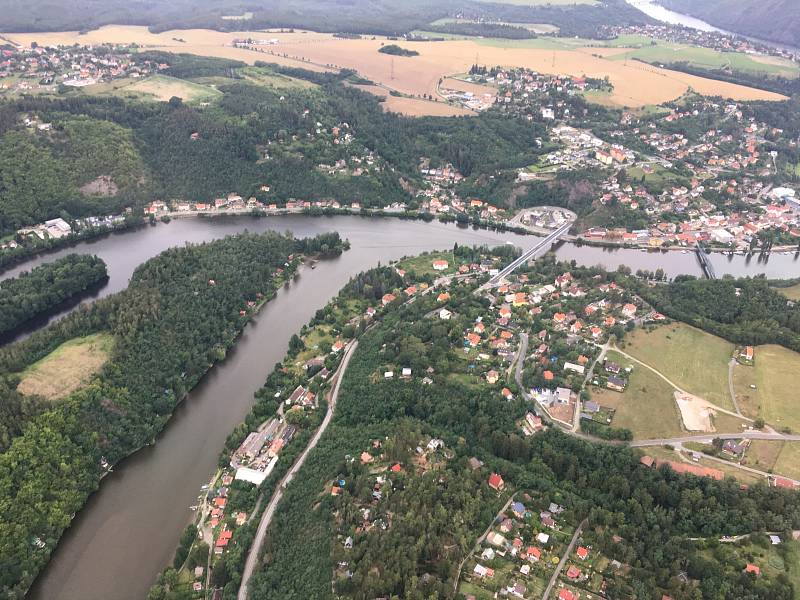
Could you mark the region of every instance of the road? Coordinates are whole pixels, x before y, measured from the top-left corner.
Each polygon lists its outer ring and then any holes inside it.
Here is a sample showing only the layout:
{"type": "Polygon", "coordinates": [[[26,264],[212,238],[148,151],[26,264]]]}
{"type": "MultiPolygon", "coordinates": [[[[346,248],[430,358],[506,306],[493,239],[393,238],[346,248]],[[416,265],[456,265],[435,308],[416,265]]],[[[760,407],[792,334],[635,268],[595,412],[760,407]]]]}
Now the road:
{"type": "Polygon", "coordinates": [[[681,437],[652,439],[633,441],[628,444],[632,447],[639,447],[669,445],[674,445],[689,442],[701,442],[711,440],[715,438],[724,440],[733,439],[767,440],[780,441],[800,441],[800,435],[794,434],[785,434],[755,431],[745,431],[737,433],[710,433],[690,435],[681,437]]]}
{"type": "Polygon", "coordinates": [[[588,520],[584,519],[577,528],[567,548],[554,572],[542,597],[542,600],[548,600],[549,597],[565,564],[572,552],[583,529],[587,525],[588,520]]]}
{"type": "Polygon", "coordinates": [[[341,382],[352,355],[358,344],[358,340],[353,340],[348,345],[337,373],[335,383],[329,400],[326,414],[320,426],[306,448],[280,482],[263,514],[255,537],[249,551],[243,572],[237,600],[247,600],[247,585],[257,564],[263,542],[272,519],[283,494],[283,490],[292,480],[302,466],[308,455],[315,446],[332,420],[339,392],[341,382]]]}
{"type": "Polygon", "coordinates": [[[496,275],[492,278],[478,290],[479,292],[494,286],[502,279],[510,274],[520,266],[530,260],[535,258],[538,253],[545,249],[549,249],[561,236],[565,235],[572,226],[573,222],[569,221],[546,237],[540,240],[496,275]]]}

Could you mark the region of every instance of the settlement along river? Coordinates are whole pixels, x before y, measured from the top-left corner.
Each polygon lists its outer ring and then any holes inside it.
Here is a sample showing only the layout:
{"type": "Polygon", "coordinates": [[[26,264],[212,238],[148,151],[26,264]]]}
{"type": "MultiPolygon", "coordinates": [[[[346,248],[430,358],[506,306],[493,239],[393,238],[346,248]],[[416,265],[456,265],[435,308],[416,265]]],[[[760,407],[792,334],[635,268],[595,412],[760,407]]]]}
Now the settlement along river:
{"type": "MultiPolygon", "coordinates": [[[[243,231],[290,230],[299,238],[335,230],[351,241],[352,249],[335,259],[320,262],[314,270],[303,268],[298,279],[278,293],[249,324],[225,360],[214,367],[178,408],[154,446],[144,448],[116,466],[73,521],[28,596],[38,600],[127,600],[144,598],[157,573],[170,561],[182,530],[192,517],[189,506],[195,504],[201,487],[211,476],[227,435],[245,416],[253,404],[253,395],[286,351],[289,339],[356,273],[407,255],[459,245],[501,244],[509,241],[527,249],[537,238],[419,221],[344,216],[330,217],[283,216],[258,219],[250,218],[185,219],[112,236],[36,258],[3,274],[0,280],[72,252],[96,254],[107,262],[110,278],[95,298],[124,289],[136,267],[165,249],[188,242],[198,243],[243,231]]],[[[682,273],[701,274],[696,257],[690,253],[649,253],[630,250],[612,251],[566,244],[558,248],[559,257],[588,265],[599,264],[611,269],[625,263],[634,270],[663,268],[670,277],[682,273]]],[[[717,273],[750,274],[765,272],[771,277],[788,277],[800,274],[798,256],[773,256],[768,262],[716,255],[713,259],[717,273]]]]}

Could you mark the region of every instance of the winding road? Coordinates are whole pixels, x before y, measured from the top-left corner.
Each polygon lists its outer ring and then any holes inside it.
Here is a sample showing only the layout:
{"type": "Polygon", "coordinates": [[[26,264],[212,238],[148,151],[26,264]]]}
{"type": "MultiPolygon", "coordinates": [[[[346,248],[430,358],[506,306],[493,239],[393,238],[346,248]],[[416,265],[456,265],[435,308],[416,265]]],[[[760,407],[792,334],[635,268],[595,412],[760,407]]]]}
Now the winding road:
{"type": "Polygon", "coordinates": [[[304,463],[309,453],[316,446],[332,419],[338,397],[341,382],[352,355],[358,345],[358,340],[353,340],[348,345],[336,375],[336,380],[329,400],[326,414],[320,426],[306,448],[280,482],[261,518],[256,535],[250,547],[243,572],[237,600],[247,600],[248,591],[247,587],[254,570],[257,565],[263,542],[272,519],[286,487],[292,480],[304,463]]]}

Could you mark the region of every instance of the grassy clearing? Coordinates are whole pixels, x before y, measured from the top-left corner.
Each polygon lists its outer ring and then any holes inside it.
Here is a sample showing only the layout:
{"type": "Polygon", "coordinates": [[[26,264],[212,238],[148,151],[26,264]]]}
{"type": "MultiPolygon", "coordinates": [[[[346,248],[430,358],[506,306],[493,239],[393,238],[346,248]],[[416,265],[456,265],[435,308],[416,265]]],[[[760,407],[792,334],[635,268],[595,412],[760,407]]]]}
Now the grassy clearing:
{"type": "Polygon", "coordinates": [[[52,401],[63,398],[87,383],[92,376],[99,371],[108,358],[113,348],[114,342],[113,337],[107,333],[99,333],[88,336],[74,339],[61,345],[48,355],[22,372],[18,390],[25,395],[37,395],[52,401]]]}
{"type": "Polygon", "coordinates": [[[277,73],[267,68],[251,66],[243,68],[238,72],[249,82],[258,85],[276,88],[293,88],[310,89],[318,86],[314,83],[277,73]]]}
{"type": "MultiPolygon", "coordinates": [[[[626,428],[632,431],[635,439],[644,439],[681,436],[683,432],[679,412],[673,398],[673,388],[649,369],[637,365],[630,375],[629,383],[624,393],[620,393],[605,389],[591,388],[592,399],[602,406],[617,409],[612,423],[613,427],[626,428]]],[[[631,361],[611,351],[608,355],[609,359],[623,365],[628,365],[631,361]]]]}
{"type": "Polygon", "coordinates": [[[760,416],[768,423],[779,429],[788,427],[794,431],[800,431],[800,399],[797,394],[800,384],[800,354],[776,345],[766,345],[755,348],[755,363],[753,367],[737,366],[734,375],[734,385],[738,401],[743,412],[749,416],[760,416]]]}
{"type": "Polygon", "coordinates": [[[772,60],[759,60],[747,54],[735,52],[722,52],[696,46],[670,43],[658,41],[654,44],[640,36],[625,36],[616,41],[615,46],[619,47],[620,43],[636,47],[632,50],[608,57],[612,60],[638,59],[647,62],[664,64],[674,62],[686,62],[697,68],[709,69],[728,68],[734,71],[771,76],[780,76],[792,78],[800,75],[800,69],[794,64],[788,61],[772,60]]]}
{"type": "MultiPolygon", "coordinates": [[[[778,292],[786,297],[791,300],[796,301],[800,301],[800,283],[793,286],[785,288],[775,288],[778,292]]],[[[798,173],[800,176],[800,165],[798,165],[798,173]]]]}
{"type": "Polygon", "coordinates": [[[784,442],[773,468],[774,472],[800,481],[800,443],[796,442],[784,442]]]}
{"type": "Polygon", "coordinates": [[[420,276],[431,274],[432,275],[440,275],[451,274],[455,272],[458,266],[452,251],[440,251],[427,253],[414,257],[401,260],[398,264],[397,267],[408,272],[413,272],[420,276]],[[434,260],[446,260],[448,263],[448,269],[441,271],[434,270],[432,264],[434,260]]]}
{"type": "Polygon", "coordinates": [[[625,338],[623,348],[628,353],[656,369],[676,385],[687,391],[721,407],[729,410],[733,409],[728,390],[728,363],[735,347],[725,340],[684,324],[676,323],[649,330],[639,329],[625,338]]]}
{"type": "Polygon", "coordinates": [[[167,101],[174,96],[180,97],[183,101],[189,103],[209,101],[223,94],[212,87],[163,75],[155,75],[142,79],[125,78],[106,83],[84,87],[84,93],[95,95],[113,95],[129,99],[140,100],[167,101]]]}

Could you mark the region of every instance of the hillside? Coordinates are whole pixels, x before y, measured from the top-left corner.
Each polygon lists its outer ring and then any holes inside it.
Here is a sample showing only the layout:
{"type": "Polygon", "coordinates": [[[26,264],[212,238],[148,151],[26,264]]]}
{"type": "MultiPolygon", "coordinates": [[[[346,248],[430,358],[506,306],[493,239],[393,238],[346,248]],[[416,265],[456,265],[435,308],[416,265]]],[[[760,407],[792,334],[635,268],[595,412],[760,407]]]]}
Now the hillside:
{"type": "Polygon", "coordinates": [[[746,35],[784,44],[800,46],[800,5],[794,0],[707,0],[700,2],[693,0],[661,0],[661,4],[673,10],[700,18],[718,27],[746,35]]]}

